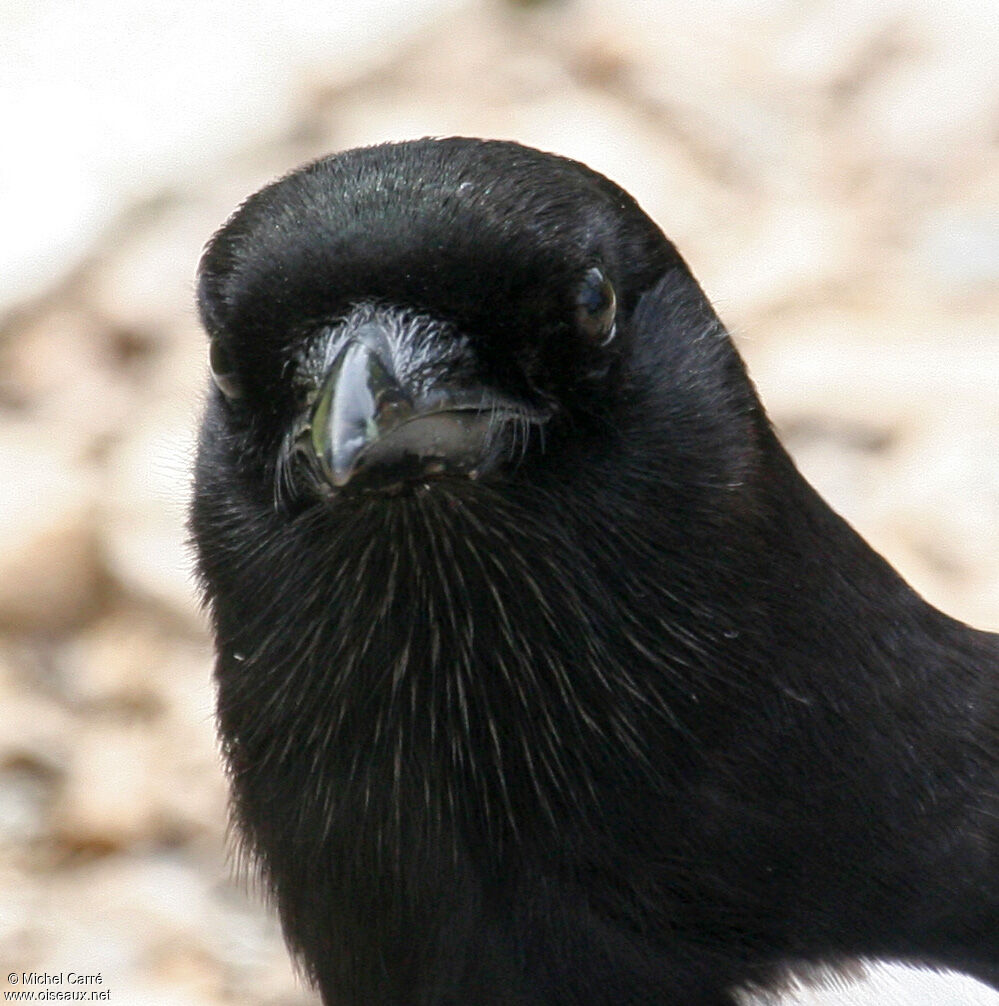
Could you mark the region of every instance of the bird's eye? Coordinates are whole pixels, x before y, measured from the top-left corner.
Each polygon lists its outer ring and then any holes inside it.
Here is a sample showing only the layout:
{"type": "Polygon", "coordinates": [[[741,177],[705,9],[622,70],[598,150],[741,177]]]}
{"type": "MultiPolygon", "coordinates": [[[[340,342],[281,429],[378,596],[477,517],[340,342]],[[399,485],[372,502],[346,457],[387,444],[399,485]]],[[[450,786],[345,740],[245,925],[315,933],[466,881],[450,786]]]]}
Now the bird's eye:
{"type": "Polygon", "coordinates": [[[211,339],[209,347],[209,364],[212,378],[215,384],[227,399],[237,399],[243,397],[243,388],[238,375],[231,354],[218,339],[211,339]]]}
{"type": "Polygon", "coordinates": [[[607,345],[615,336],[616,298],[613,286],[600,268],[592,267],[587,271],[577,297],[576,310],[577,323],[590,342],[600,346],[607,345]]]}

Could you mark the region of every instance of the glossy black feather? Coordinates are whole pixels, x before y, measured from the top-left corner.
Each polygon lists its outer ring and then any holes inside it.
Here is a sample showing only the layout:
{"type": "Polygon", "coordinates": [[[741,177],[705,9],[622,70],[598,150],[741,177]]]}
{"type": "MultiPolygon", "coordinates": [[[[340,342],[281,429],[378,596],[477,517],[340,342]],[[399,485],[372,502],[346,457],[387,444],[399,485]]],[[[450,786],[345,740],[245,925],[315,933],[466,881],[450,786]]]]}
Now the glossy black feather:
{"type": "Polygon", "coordinates": [[[999,643],[927,606],[805,483],[775,438],[732,343],[676,251],[624,191],[581,165],[512,144],[455,139],[370,147],[315,162],[251,197],[211,242],[201,265],[199,304],[206,327],[236,368],[243,398],[210,397],[201,438],[191,523],[216,636],[219,726],[231,775],[235,820],[275,896],[287,938],[328,1003],[726,1004],[737,986],[772,982],[786,964],[876,955],[962,969],[999,985],[999,643]],[[431,327],[475,379],[555,409],[544,428],[522,428],[488,477],[415,480],[399,491],[320,493],[308,472],[289,478],[289,440],[346,317],[377,308],[431,327]],[[614,341],[597,347],[575,328],[579,283],[596,265],[616,288],[618,319],[614,341]]]}

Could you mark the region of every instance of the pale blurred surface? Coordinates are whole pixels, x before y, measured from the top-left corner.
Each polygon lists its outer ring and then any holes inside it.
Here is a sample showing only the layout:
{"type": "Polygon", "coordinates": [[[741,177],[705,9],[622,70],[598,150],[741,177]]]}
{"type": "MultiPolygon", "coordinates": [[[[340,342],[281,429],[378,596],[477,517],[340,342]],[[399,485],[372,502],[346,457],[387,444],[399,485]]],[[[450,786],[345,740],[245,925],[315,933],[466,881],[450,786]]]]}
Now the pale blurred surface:
{"type": "MultiPolygon", "coordinates": [[[[994,3],[735,0],[696,5],[649,0],[536,4],[436,1],[328,5],[0,2],[0,520],[0,969],[101,974],[117,1003],[157,1006],[290,1006],[315,1001],[294,978],[273,919],[232,877],[225,855],[225,788],[213,737],[210,648],[192,585],[183,523],[191,452],[204,384],[204,342],[193,311],[193,275],[202,244],[246,194],[303,160],[332,150],[387,139],[455,133],[511,138],[582,159],[630,189],[675,241],[734,333],[772,416],[809,479],[937,606],[978,626],[999,630],[999,11],[994,3]]],[[[999,1003],[999,996],[892,972],[857,986],[800,995],[810,1005],[999,1003]]]]}

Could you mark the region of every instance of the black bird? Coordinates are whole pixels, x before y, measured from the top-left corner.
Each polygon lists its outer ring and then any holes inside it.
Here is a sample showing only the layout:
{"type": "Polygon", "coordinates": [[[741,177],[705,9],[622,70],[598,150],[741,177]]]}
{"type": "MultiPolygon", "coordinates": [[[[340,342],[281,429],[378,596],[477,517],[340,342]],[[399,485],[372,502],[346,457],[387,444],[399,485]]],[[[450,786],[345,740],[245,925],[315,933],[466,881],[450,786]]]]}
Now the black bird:
{"type": "Polygon", "coordinates": [[[735,988],[773,985],[788,967],[874,956],[962,970],[999,988],[999,638],[960,624],[926,604],[806,483],[778,442],[731,340],[676,250],[625,191],[579,163],[510,143],[457,138],[399,143],[349,151],[307,165],[250,197],[211,241],[200,266],[199,302],[215,381],[201,433],[191,524],[217,645],[218,722],[231,779],[235,822],[276,900],[287,939],[327,1004],[733,1004],[735,988]]]}

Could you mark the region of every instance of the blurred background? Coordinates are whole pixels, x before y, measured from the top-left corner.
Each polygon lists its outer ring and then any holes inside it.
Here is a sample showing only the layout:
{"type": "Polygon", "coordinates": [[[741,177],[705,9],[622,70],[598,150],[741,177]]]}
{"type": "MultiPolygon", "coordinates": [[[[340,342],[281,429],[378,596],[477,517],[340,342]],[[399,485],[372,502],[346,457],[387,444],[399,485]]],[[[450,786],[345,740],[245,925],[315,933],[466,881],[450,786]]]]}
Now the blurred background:
{"type": "MultiPolygon", "coordinates": [[[[627,187],[675,241],[731,329],[785,442],[817,488],[935,605],[979,627],[999,629],[999,13],[993,0],[717,0],[710,4],[633,0],[533,3],[496,0],[358,0],[320,5],[290,0],[140,3],[136,0],[0,0],[0,721],[0,976],[28,971],[100,973],[113,1001],[130,1006],[302,1006],[315,1000],[295,979],[275,923],[226,857],[224,783],[213,736],[210,646],[193,587],[184,524],[193,440],[205,385],[205,345],[193,308],[193,277],[202,245],[245,195],[304,160],[337,149],[389,139],[454,133],[512,138],[583,160],[627,187]]],[[[999,1003],[970,984],[877,972],[862,985],[800,995],[799,1003],[999,1003]]]]}

